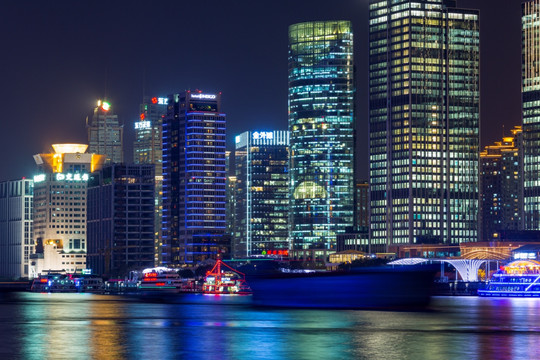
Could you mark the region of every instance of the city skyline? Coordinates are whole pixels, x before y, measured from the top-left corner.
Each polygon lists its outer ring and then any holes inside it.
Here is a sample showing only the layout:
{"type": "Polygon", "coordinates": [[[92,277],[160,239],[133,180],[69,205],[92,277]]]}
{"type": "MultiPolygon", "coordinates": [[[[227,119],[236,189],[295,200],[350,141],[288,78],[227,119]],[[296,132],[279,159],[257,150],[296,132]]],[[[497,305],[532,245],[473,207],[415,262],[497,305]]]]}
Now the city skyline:
{"type": "MultiPolygon", "coordinates": [[[[11,129],[0,134],[3,149],[12,149],[20,143],[29,144],[15,157],[9,157],[0,180],[14,179],[33,175],[35,171],[31,156],[47,149],[51,142],[86,142],[85,119],[99,98],[108,98],[126,129],[126,162],[131,163],[131,146],[134,136],[133,124],[138,118],[138,108],[143,96],[167,96],[180,90],[200,88],[209,91],[223,90],[223,108],[229,118],[227,145],[231,149],[234,136],[244,131],[283,128],[287,123],[287,27],[301,21],[343,19],[352,21],[355,37],[355,55],[357,78],[357,124],[361,134],[367,134],[367,59],[368,1],[362,0],[330,4],[315,2],[276,3],[260,14],[252,3],[242,2],[233,5],[209,1],[202,5],[186,5],[159,3],[150,5],[139,2],[124,4],[72,4],[64,1],[51,4],[31,3],[26,6],[8,5],[4,12],[3,31],[8,48],[17,49],[3,57],[1,65],[7,76],[2,94],[4,98],[12,100],[4,113],[11,129]],[[178,34],[173,16],[181,10],[189,10],[194,14],[204,14],[185,19],[186,43],[194,55],[187,60],[169,46],[178,34]]],[[[520,4],[496,0],[484,5],[477,1],[458,1],[458,6],[480,9],[482,87],[481,144],[485,146],[500,138],[505,125],[506,133],[520,122],[520,4]],[[497,26],[504,18],[507,26],[497,26]],[[504,52],[498,51],[498,46],[505,48],[504,52]]],[[[359,178],[367,178],[367,135],[358,137],[359,178]]]]}

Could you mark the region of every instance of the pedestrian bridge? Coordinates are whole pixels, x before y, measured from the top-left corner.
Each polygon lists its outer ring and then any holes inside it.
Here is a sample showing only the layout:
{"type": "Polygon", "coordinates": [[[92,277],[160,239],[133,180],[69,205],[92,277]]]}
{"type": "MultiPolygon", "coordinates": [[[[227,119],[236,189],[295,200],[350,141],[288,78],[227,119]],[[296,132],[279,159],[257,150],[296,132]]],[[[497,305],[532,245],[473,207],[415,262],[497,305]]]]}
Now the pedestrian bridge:
{"type": "Polygon", "coordinates": [[[457,271],[463,281],[470,282],[475,282],[479,281],[478,276],[478,271],[481,266],[491,260],[486,259],[437,259],[415,258],[405,258],[390,262],[388,265],[415,265],[428,262],[431,263],[447,263],[452,265],[457,271]]]}

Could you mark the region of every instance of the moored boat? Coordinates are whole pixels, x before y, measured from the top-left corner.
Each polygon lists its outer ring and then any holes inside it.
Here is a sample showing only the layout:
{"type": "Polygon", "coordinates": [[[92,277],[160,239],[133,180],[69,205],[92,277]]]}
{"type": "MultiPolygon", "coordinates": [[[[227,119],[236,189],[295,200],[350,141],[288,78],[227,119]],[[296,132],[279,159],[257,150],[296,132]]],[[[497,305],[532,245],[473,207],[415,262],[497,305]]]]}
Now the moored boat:
{"type": "Polygon", "coordinates": [[[183,283],[182,279],[176,270],[163,267],[155,267],[153,268],[145,269],[142,274],[142,278],[138,286],[138,290],[141,292],[148,293],[156,292],[161,293],[179,293],[183,287],[183,283]]]}
{"type": "Polygon", "coordinates": [[[355,309],[410,310],[416,310],[425,308],[429,305],[435,271],[431,266],[386,267],[359,268],[341,272],[280,273],[257,275],[248,275],[247,279],[253,292],[253,301],[255,305],[275,307],[310,308],[355,309]]]}
{"type": "Polygon", "coordinates": [[[214,267],[206,275],[202,290],[204,294],[209,294],[222,295],[226,294],[241,295],[247,295],[251,294],[251,289],[246,283],[245,278],[245,274],[233,268],[226,264],[220,259],[218,259],[214,267]]]}
{"type": "Polygon", "coordinates": [[[77,292],[78,290],[74,281],[70,274],[54,273],[50,273],[46,274],[43,274],[33,280],[30,290],[33,292],[62,293],[73,292],[77,292]]]}
{"type": "Polygon", "coordinates": [[[482,290],[478,289],[478,295],[484,297],[540,297],[540,262],[533,260],[518,260],[501,267],[498,271],[493,274],[486,288],[482,290]]]}
{"type": "Polygon", "coordinates": [[[78,292],[87,293],[96,293],[100,294],[104,293],[105,289],[104,283],[102,278],[96,275],[90,275],[84,274],[82,275],[73,275],[73,279],[78,292]]]}

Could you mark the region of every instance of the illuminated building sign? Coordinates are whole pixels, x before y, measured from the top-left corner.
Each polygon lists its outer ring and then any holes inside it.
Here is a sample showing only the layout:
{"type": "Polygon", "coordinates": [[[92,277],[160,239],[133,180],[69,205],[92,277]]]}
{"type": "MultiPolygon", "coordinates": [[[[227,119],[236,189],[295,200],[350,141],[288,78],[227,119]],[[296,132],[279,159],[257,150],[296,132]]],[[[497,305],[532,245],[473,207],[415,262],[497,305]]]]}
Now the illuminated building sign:
{"type": "Polygon", "coordinates": [[[35,175],[33,179],[34,183],[36,183],[40,182],[45,181],[46,177],[46,175],[45,174],[41,174],[39,175],[35,175]]]}
{"type": "Polygon", "coordinates": [[[151,128],[151,124],[150,121],[140,121],[135,123],[135,129],[147,129],[151,128]]]}
{"type": "Polygon", "coordinates": [[[214,94],[193,94],[192,93],[191,98],[196,99],[216,99],[216,95],[214,94]]]}
{"type": "Polygon", "coordinates": [[[269,139],[267,140],[273,139],[273,133],[271,132],[255,132],[252,134],[253,140],[265,139],[269,139]]]}
{"type": "MultiPolygon", "coordinates": [[[[58,181],[68,180],[75,181],[88,181],[89,179],[89,175],[85,173],[86,174],[74,173],[65,173],[67,174],[61,173],[56,173],[55,180],[58,181]]],[[[44,174],[34,175],[34,183],[37,183],[42,182],[46,180],[46,175],[44,174]]]]}
{"type": "Polygon", "coordinates": [[[164,97],[153,97],[151,100],[152,103],[154,104],[163,105],[167,105],[168,103],[168,98],[164,97]]]}
{"type": "Polygon", "coordinates": [[[260,253],[263,255],[275,255],[288,256],[289,254],[288,250],[267,250],[269,251],[264,250],[260,253]]]}
{"type": "Polygon", "coordinates": [[[62,173],[57,173],[56,176],[56,180],[59,181],[67,180],[78,181],[88,181],[89,177],[89,175],[88,174],[84,174],[76,173],[75,174],[69,173],[64,174],[62,173]]]}
{"type": "Polygon", "coordinates": [[[241,136],[236,136],[235,138],[235,142],[236,144],[240,143],[241,140],[241,136]]]}

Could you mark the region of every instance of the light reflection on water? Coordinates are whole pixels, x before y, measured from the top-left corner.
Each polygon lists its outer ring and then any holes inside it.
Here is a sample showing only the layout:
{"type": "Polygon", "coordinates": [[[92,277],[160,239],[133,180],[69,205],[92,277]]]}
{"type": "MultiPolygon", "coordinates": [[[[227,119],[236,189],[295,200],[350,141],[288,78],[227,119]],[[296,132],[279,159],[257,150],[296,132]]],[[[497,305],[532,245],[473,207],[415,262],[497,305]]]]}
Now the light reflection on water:
{"type": "Polygon", "coordinates": [[[540,349],[537,345],[540,333],[540,299],[488,299],[473,297],[445,297],[435,298],[429,312],[393,312],[277,309],[255,308],[245,304],[220,304],[221,299],[189,301],[182,303],[138,302],[112,296],[84,294],[50,294],[14,293],[0,295],[0,334],[3,344],[0,348],[0,359],[179,359],[380,359],[507,359],[540,358],[540,349]]]}

